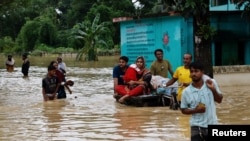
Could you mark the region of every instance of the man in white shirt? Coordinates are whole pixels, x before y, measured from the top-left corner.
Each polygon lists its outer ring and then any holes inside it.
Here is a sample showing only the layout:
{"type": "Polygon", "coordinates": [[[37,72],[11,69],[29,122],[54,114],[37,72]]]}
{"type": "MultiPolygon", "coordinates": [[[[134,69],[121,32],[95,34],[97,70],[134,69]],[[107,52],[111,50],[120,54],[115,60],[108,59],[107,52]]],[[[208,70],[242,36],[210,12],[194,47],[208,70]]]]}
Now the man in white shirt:
{"type": "Polygon", "coordinates": [[[14,69],[15,60],[13,59],[12,55],[8,55],[8,57],[6,61],[6,68],[8,72],[12,72],[14,69]]]}
{"type": "Polygon", "coordinates": [[[65,76],[66,74],[66,64],[63,62],[61,57],[58,57],[57,60],[58,64],[58,68],[65,76]]]}

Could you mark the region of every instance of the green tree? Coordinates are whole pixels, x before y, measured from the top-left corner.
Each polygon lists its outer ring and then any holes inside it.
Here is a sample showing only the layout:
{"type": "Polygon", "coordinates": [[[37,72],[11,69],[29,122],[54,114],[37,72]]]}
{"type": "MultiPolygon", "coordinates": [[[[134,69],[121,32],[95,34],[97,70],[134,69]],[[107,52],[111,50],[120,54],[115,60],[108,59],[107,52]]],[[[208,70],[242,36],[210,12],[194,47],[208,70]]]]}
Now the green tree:
{"type": "MultiPolygon", "coordinates": [[[[112,21],[112,19],[115,13],[113,12],[112,7],[108,7],[107,5],[101,4],[94,4],[90,9],[86,16],[85,15],[85,20],[88,21],[93,21],[97,13],[101,13],[101,18],[100,16],[99,22],[108,22],[112,21]]],[[[109,47],[106,49],[110,49],[114,47],[113,39],[115,38],[116,34],[114,25],[111,24],[107,25],[107,29],[108,27],[110,31],[109,33],[110,35],[103,34],[99,36],[101,37],[100,38],[104,39],[104,37],[107,44],[107,46],[100,46],[103,47],[109,47]]],[[[119,40],[120,42],[120,39],[119,40]]]]}
{"type": "Polygon", "coordinates": [[[22,52],[27,51],[32,51],[36,46],[37,45],[41,44],[45,44],[49,46],[53,46],[55,45],[57,30],[56,31],[56,26],[53,24],[51,19],[45,16],[41,16],[34,20],[28,20],[22,28],[18,37],[17,41],[21,48],[22,52]]]}
{"type": "MultiPolygon", "coordinates": [[[[83,45],[74,39],[69,39],[69,31],[75,24],[85,20],[89,20],[92,21],[97,13],[101,13],[100,22],[110,22],[114,17],[131,16],[135,16],[135,9],[133,4],[131,0],[116,1],[104,0],[45,0],[0,0],[0,37],[1,39],[6,36],[12,38],[17,44],[16,50],[20,51],[25,50],[31,50],[36,46],[43,43],[49,46],[60,47],[64,46],[73,47],[77,49],[83,45]],[[23,42],[28,39],[30,42],[28,43],[23,42]],[[47,24],[43,22],[47,18],[47,24]],[[61,33],[65,35],[55,34],[57,33],[61,33]],[[29,32],[25,28],[31,30],[29,32]],[[54,32],[54,34],[51,33],[50,30],[54,32]],[[41,28],[45,31],[39,29],[41,28]]],[[[108,27],[112,36],[111,38],[103,35],[99,38],[105,39],[108,44],[108,47],[114,47],[113,43],[114,44],[120,44],[120,27],[118,22],[114,24],[110,24],[108,27]]]]}
{"type": "Polygon", "coordinates": [[[195,45],[194,54],[194,58],[196,61],[200,61],[204,64],[205,68],[205,73],[211,77],[213,77],[212,53],[211,41],[213,37],[216,33],[216,29],[210,26],[209,6],[209,0],[187,0],[182,3],[179,4],[184,4],[183,10],[182,11],[182,15],[187,18],[191,17],[195,20],[193,21],[194,33],[194,38],[192,39],[199,39],[196,41],[194,40],[195,45]]]}
{"type": "Polygon", "coordinates": [[[95,2],[97,0],[72,0],[72,2],[70,4],[70,8],[64,11],[66,15],[65,17],[66,24],[68,28],[72,28],[75,24],[80,22],[83,21],[86,14],[95,2]]]}
{"type": "Polygon", "coordinates": [[[55,43],[57,35],[57,27],[58,23],[56,14],[57,14],[54,8],[52,7],[48,7],[47,10],[43,11],[43,13],[38,17],[35,20],[39,22],[39,29],[37,42],[38,44],[42,43],[47,45],[50,46],[55,46],[55,43]]]}
{"type": "Polygon", "coordinates": [[[167,13],[173,11],[181,11],[184,9],[179,9],[182,7],[181,3],[185,1],[173,0],[158,0],[158,1],[152,9],[153,11],[153,13],[167,13]]]}
{"type": "Polygon", "coordinates": [[[84,42],[84,46],[83,47],[78,53],[76,57],[76,60],[82,60],[83,55],[85,54],[86,56],[85,60],[92,61],[98,61],[97,50],[97,46],[101,44],[106,45],[106,44],[105,40],[104,40],[99,37],[103,37],[102,35],[107,33],[109,32],[109,28],[107,28],[109,24],[109,22],[103,22],[99,24],[100,16],[100,14],[98,13],[92,23],[89,21],[85,21],[74,26],[73,30],[74,32],[75,38],[80,39],[84,42]]]}
{"type": "Polygon", "coordinates": [[[99,5],[102,4],[110,8],[111,8],[111,17],[116,17],[121,16],[119,17],[126,16],[134,16],[135,12],[135,8],[131,0],[124,0],[120,1],[114,0],[115,1],[105,0],[98,0],[100,1],[95,4],[99,5]]]}
{"type": "Polygon", "coordinates": [[[154,13],[152,10],[155,5],[160,1],[162,0],[134,0],[133,3],[134,6],[136,4],[134,3],[139,3],[140,5],[140,7],[135,9],[135,16],[141,16],[150,15],[154,13]]]}
{"type": "Polygon", "coordinates": [[[17,42],[18,44],[22,48],[21,51],[22,52],[32,51],[34,48],[36,44],[38,38],[39,28],[40,25],[38,21],[27,21],[25,25],[22,28],[19,35],[18,36],[17,42]]]}
{"type": "MultiPolygon", "coordinates": [[[[135,16],[135,8],[131,0],[116,1],[104,0],[98,0],[97,2],[93,4],[91,8],[89,10],[84,18],[84,20],[88,20],[92,21],[97,13],[101,13],[100,22],[109,22],[113,20],[113,18],[122,17],[130,17],[135,16]]],[[[107,43],[108,42],[109,43],[108,47],[112,47],[114,46],[110,44],[120,44],[120,28],[119,23],[114,23],[107,28],[109,28],[111,32],[110,32],[112,39],[108,39],[107,43]]]]}
{"type": "Polygon", "coordinates": [[[27,16],[27,11],[24,7],[27,5],[27,0],[19,0],[21,1],[14,0],[6,2],[5,0],[0,2],[0,32],[0,37],[9,36],[15,39],[19,32],[22,26],[25,22],[24,18],[27,16]]]}
{"type": "Polygon", "coordinates": [[[0,39],[0,52],[4,52],[6,54],[12,54],[15,46],[15,43],[11,37],[5,36],[4,38],[0,39]]]}

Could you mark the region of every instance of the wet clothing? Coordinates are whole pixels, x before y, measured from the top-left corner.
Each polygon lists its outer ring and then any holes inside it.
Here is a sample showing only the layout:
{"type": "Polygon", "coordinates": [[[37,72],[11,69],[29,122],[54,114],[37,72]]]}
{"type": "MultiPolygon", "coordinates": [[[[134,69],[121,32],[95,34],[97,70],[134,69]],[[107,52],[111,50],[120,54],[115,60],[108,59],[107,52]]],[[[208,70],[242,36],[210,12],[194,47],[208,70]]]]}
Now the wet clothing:
{"type": "Polygon", "coordinates": [[[58,92],[57,99],[62,99],[67,98],[67,97],[64,85],[60,85],[58,89],[58,92]]]}
{"type": "Polygon", "coordinates": [[[22,67],[22,72],[24,76],[28,76],[29,69],[30,65],[30,63],[27,57],[23,62],[22,67]]]}
{"type": "Polygon", "coordinates": [[[208,141],[208,128],[205,128],[196,126],[192,126],[191,129],[191,141],[208,141]]]}
{"type": "Polygon", "coordinates": [[[55,76],[51,77],[46,76],[48,77],[43,78],[42,81],[42,88],[46,89],[45,90],[46,95],[47,94],[51,94],[55,92],[58,84],[59,83],[59,79],[55,76]]]}
{"type": "MultiPolygon", "coordinates": [[[[66,93],[64,85],[65,84],[61,85],[60,85],[58,89],[58,93],[57,98],[58,99],[66,98],[67,96],[66,97],[66,93]]],[[[65,83],[66,81],[65,76],[61,71],[57,69],[56,71],[56,75],[58,79],[60,84],[63,82],[65,83]]]]}
{"type": "Polygon", "coordinates": [[[10,72],[14,71],[14,66],[6,65],[6,68],[8,72],[10,72]]]}
{"type": "Polygon", "coordinates": [[[154,61],[151,65],[150,71],[152,74],[153,75],[159,75],[165,78],[168,78],[168,72],[172,72],[172,67],[168,60],[164,60],[161,62],[160,62],[156,60],[157,61],[154,61]]]}

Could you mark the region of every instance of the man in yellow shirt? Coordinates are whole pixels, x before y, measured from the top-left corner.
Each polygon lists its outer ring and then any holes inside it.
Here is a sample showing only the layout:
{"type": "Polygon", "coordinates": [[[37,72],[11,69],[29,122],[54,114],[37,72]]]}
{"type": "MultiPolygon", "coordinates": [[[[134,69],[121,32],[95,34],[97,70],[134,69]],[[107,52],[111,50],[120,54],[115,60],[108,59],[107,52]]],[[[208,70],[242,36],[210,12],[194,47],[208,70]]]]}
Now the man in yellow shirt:
{"type": "Polygon", "coordinates": [[[192,79],[190,78],[190,74],[189,65],[191,64],[192,60],[192,55],[188,53],[185,53],[183,57],[183,61],[184,65],[183,66],[179,66],[174,73],[172,79],[167,82],[166,85],[167,87],[171,85],[177,81],[178,81],[179,87],[177,93],[177,100],[179,103],[179,105],[181,101],[181,97],[183,89],[185,88],[191,83],[192,79]]]}

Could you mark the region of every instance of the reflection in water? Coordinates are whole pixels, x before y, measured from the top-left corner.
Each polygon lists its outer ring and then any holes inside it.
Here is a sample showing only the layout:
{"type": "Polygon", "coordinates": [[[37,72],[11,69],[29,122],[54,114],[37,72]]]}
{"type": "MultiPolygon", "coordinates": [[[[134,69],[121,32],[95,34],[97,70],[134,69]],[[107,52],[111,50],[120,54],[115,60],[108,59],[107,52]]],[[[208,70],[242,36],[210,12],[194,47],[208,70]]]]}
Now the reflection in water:
{"type": "Polygon", "coordinates": [[[60,132],[60,126],[59,126],[61,122],[63,117],[62,116],[60,112],[62,111],[63,107],[67,106],[65,105],[66,101],[58,100],[57,101],[53,101],[52,103],[52,101],[44,102],[43,107],[44,105],[43,110],[43,116],[44,116],[47,123],[46,127],[47,126],[49,129],[48,131],[53,133],[57,133],[60,132]]]}
{"type": "Polygon", "coordinates": [[[164,141],[167,140],[171,141],[175,140],[179,141],[188,140],[189,136],[188,127],[188,120],[189,120],[187,116],[183,116],[179,111],[173,111],[166,107],[145,107],[141,108],[131,107],[123,107],[113,116],[118,119],[117,123],[121,126],[117,129],[117,134],[122,135],[122,139],[129,140],[142,140],[142,137],[147,140],[160,140],[164,141]],[[182,121],[186,122],[182,125],[180,125],[180,117],[182,117],[182,121]]]}
{"type": "MultiPolygon", "coordinates": [[[[21,68],[16,68],[15,72],[9,73],[4,69],[0,69],[0,108],[1,112],[0,117],[0,140],[29,140],[33,141],[42,140],[65,140],[69,141],[96,140],[138,140],[149,141],[153,140],[158,141],[189,141],[189,116],[184,115],[179,111],[175,111],[171,110],[167,107],[130,107],[116,103],[112,96],[112,68],[100,68],[96,69],[92,68],[87,69],[83,68],[68,68],[69,72],[67,78],[75,81],[75,85],[72,87],[73,95],[68,94],[66,99],[62,99],[53,101],[43,102],[42,93],[41,82],[47,71],[46,68],[31,67],[29,79],[22,79],[21,68]]],[[[250,100],[249,89],[247,86],[241,86],[239,87],[222,87],[221,89],[224,94],[224,99],[222,104],[218,105],[218,116],[221,124],[248,124],[250,120],[249,116],[250,114],[248,108],[250,105],[248,101],[250,100]]]]}

